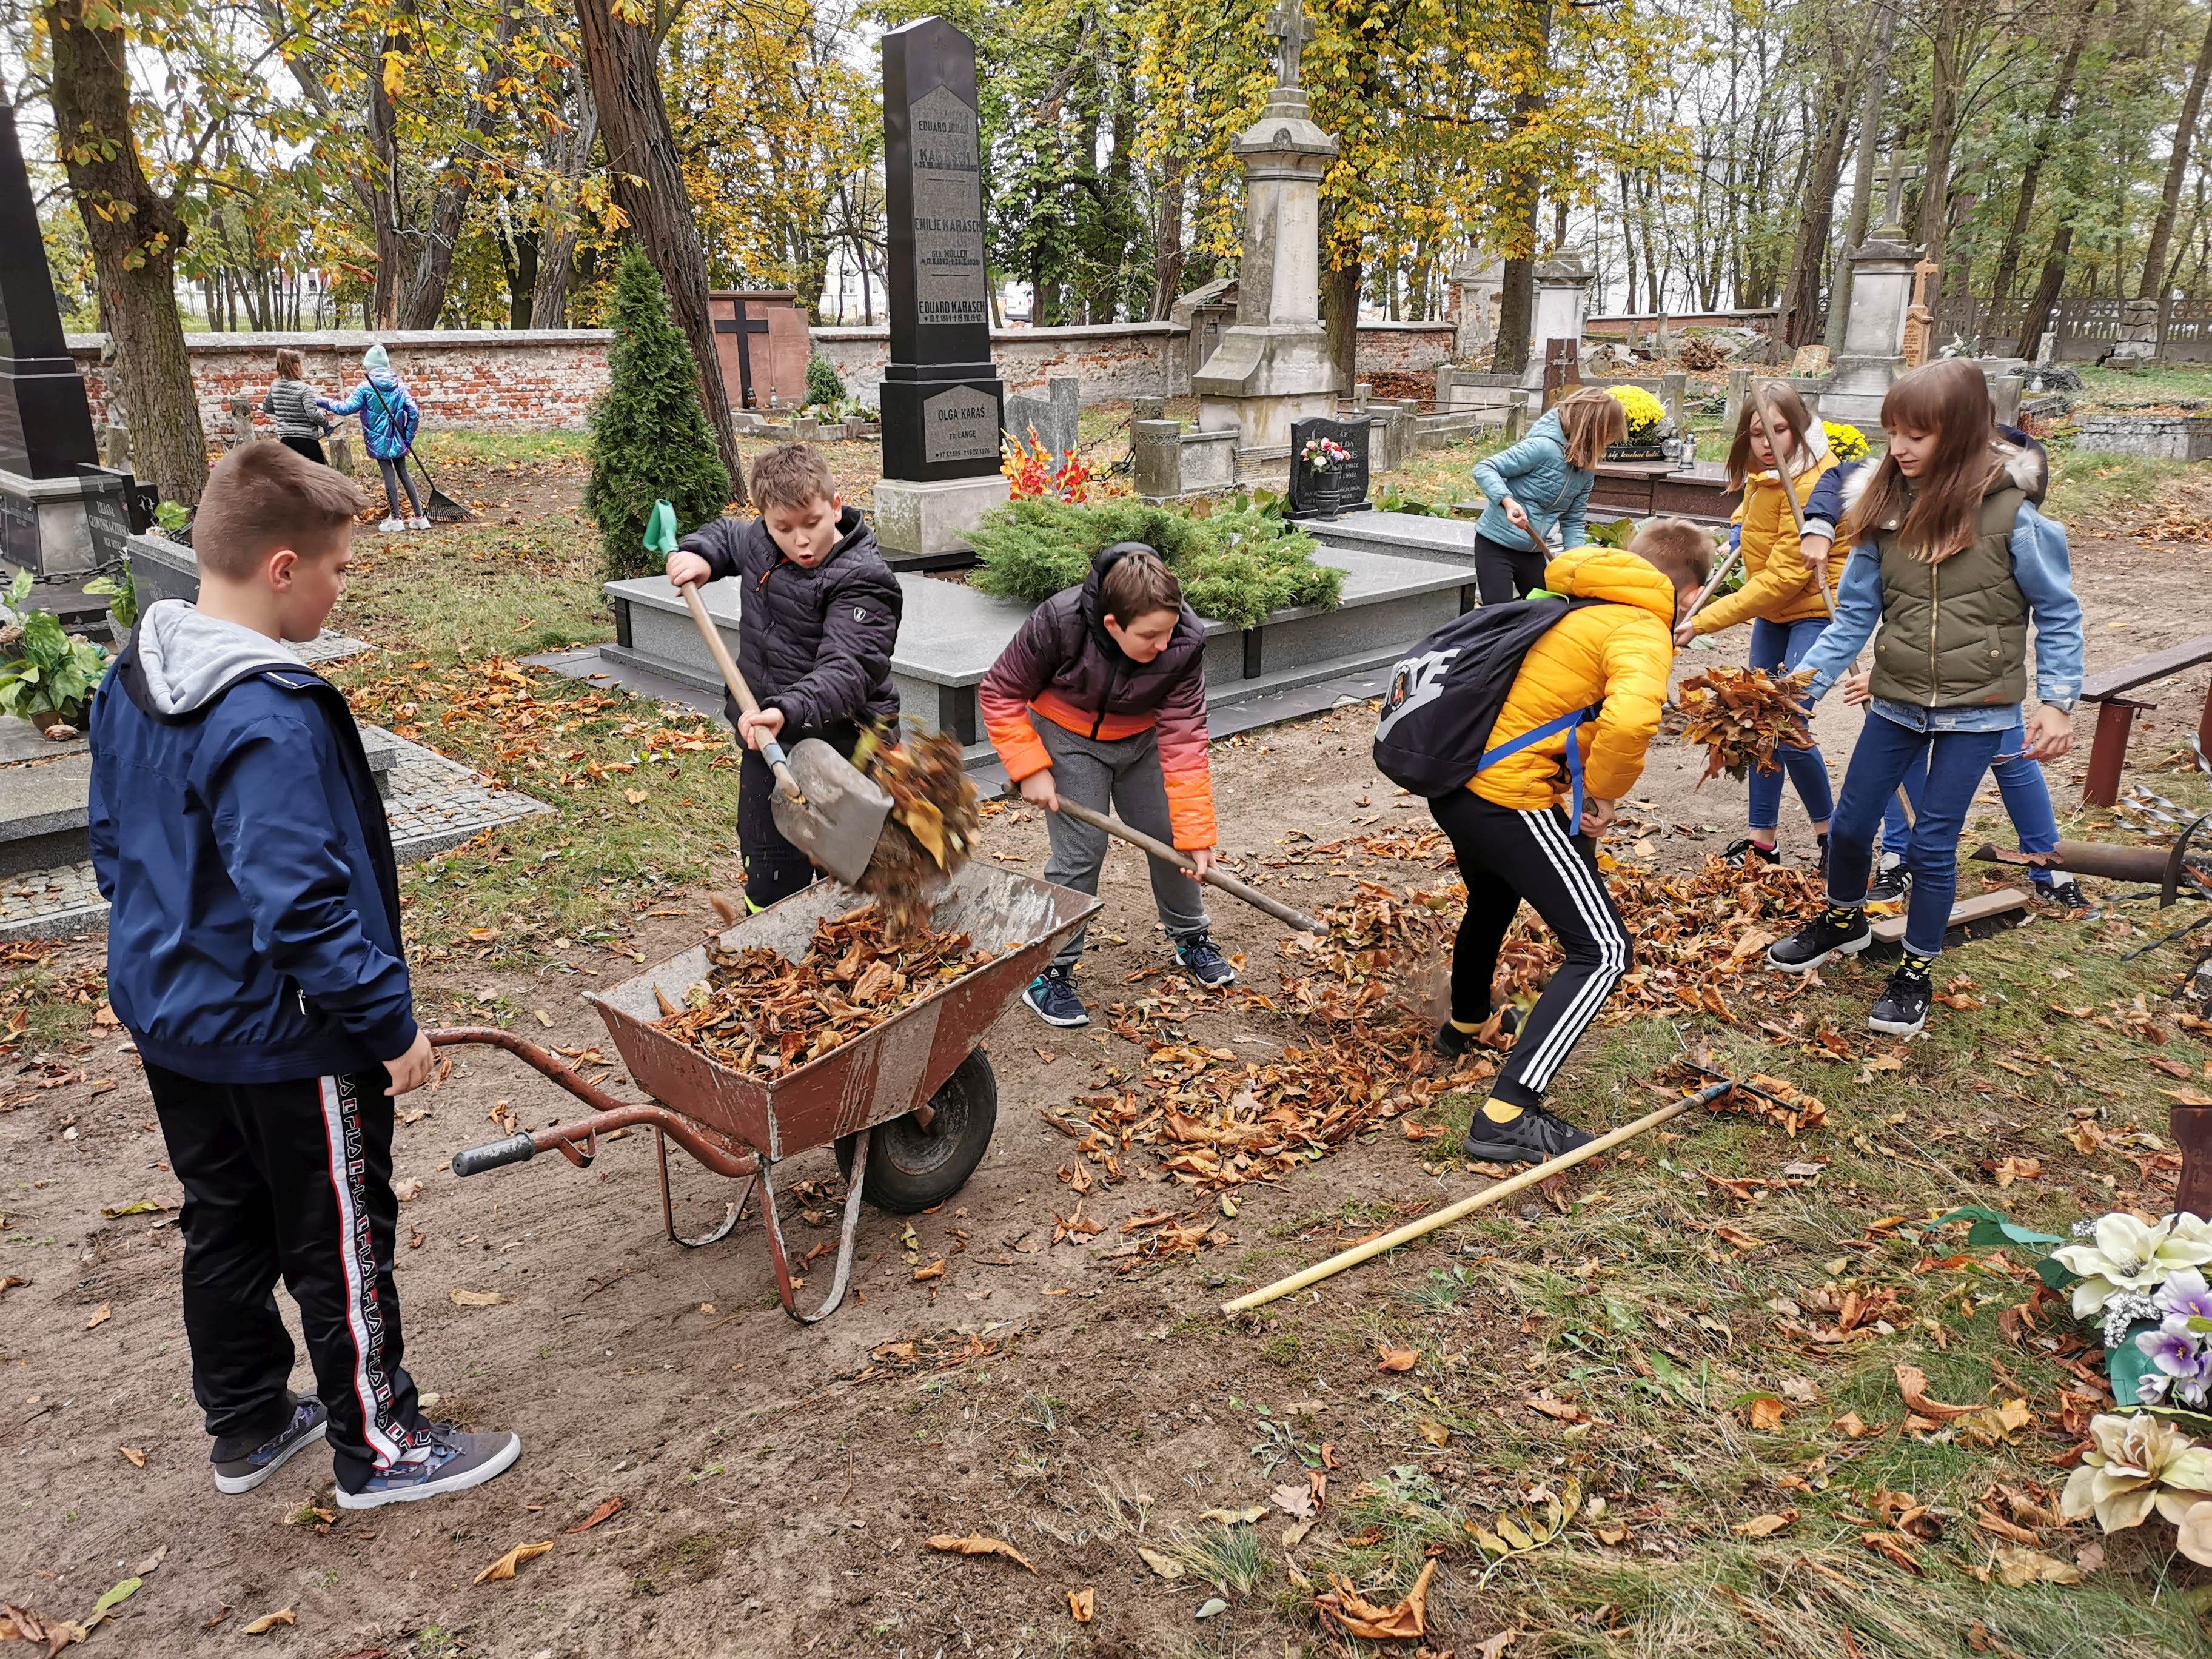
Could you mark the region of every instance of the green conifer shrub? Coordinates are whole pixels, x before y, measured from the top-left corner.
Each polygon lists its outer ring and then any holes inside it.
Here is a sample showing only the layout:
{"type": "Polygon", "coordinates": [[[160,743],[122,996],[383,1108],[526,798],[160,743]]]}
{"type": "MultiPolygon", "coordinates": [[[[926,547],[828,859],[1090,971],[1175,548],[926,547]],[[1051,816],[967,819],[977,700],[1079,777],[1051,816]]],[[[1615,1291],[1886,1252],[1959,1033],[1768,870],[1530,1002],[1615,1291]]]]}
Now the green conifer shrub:
{"type": "Polygon", "coordinates": [[[818,351],[810,357],[805,374],[805,393],[808,404],[825,407],[837,404],[845,398],[847,387],[832,363],[818,351]]]}
{"type": "Polygon", "coordinates": [[[611,387],[592,410],[589,477],[583,499],[601,534],[606,570],[615,579],[659,573],[662,560],[641,546],[645,526],[656,500],[665,498],[672,503],[680,532],[719,516],[731,497],[731,482],[719,456],[698,393],[696,362],[672,318],[660,278],[642,251],[631,246],[620,260],[611,318],[611,387]]]}
{"type": "Polygon", "coordinates": [[[1205,518],[1125,499],[1078,505],[1032,497],[991,511],[969,535],[983,563],[972,585],[993,595],[1036,603],[1084,580],[1097,552],[1123,540],[1144,543],[1158,550],[1182,581],[1186,599],[1198,614],[1243,626],[1253,626],[1274,610],[1297,605],[1336,606],[1345,572],[1313,562],[1319,544],[1293,526],[1251,508],[1218,511],[1205,518]]]}

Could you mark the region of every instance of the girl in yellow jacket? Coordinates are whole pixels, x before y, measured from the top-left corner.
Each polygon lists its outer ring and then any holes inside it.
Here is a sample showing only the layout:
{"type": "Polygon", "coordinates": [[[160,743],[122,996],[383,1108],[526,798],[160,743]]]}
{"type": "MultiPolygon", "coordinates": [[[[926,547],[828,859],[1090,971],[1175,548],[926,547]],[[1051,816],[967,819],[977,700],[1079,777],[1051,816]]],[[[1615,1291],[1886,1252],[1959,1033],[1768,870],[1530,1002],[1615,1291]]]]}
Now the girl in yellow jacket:
{"type": "MultiPolygon", "coordinates": [[[[1727,461],[1728,483],[1743,493],[1734,519],[1746,580],[1737,592],[1717,597],[1675,631],[1679,645],[1748,621],[1752,626],[1748,665],[1779,676],[1794,671],[1831,620],[1822,584],[1802,558],[1795,517],[1785,497],[1775,453],[1752,418],[1753,401],[1747,398],[1727,461]]],[[[1753,859],[1778,863],[1778,826],[1784,774],[1804,804],[1825,864],[1832,799],[1825,757],[1814,747],[1777,749],[1781,769],[1753,769],[1749,779],[1748,835],[1727,847],[1723,857],[1734,866],[1753,859]]],[[[1787,381],[1775,380],[1759,388],[1781,430],[1774,434],[1802,508],[1820,480],[1838,465],[1822,428],[1787,381]]],[[[1850,550],[1842,547],[1831,557],[1826,592],[1833,592],[1850,550]]]]}
{"type": "Polygon", "coordinates": [[[1501,944],[1524,898],[1559,937],[1565,959],[1523,1023],[1486,1103],[1475,1114],[1463,1149],[1471,1158],[1506,1163],[1541,1163],[1591,1139],[1541,1106],[1545,1090],[1630,967],[1630,939],[1597,868],[1595,842],[1612,824],[1618,800],[1635,786],[1659,723],[1673,656],[1671,629],[1709,576],[1712,544],[1709,532],[1678,520],[1648,522],[1625,551],[1588,545],[1552,559],[1543,578],[1548,592],[1578,601],[1529,647],[1486,741],[1485,762],[1466,785],[1431,801],[1431,811],[1453,846],[1468,902],[1455,942],[1449,1018],[1435,1037],[1439,1053],[1466,1054],[1492,1014],[1492,991],[1501,944]]]}

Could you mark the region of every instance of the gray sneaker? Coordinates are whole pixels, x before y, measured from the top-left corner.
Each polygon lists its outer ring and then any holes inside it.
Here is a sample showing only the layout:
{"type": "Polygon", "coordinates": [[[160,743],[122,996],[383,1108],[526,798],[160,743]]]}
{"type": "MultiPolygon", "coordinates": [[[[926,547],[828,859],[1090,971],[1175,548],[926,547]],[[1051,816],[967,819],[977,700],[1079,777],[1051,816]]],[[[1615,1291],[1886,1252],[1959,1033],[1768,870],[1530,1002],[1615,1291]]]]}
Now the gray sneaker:
{"type": "Polygon", "coordinates": [[[485,1484],[516,1462],[521,1449],[520,1437],[511,1432],[465,1433],[448,1425],[425,1422],[417,1430],[422,1442],[416,1453],[375,1476],[357,1493],[337,1488],[335,1501],[342,1510],[366,1510],[453,1493],[485,1484]]]}
{"type": "Polygon", "coordinates": [[[235,1441],[218,1438],[210,1454],[217,1491],[228,1495],[242,1494],[258,1486],[302,1448],[325,1439],[329,1413],[319,1399],[295,1400],[291,1420],[279,1434],[251,1449],[241,1449],[235,1441]]]}

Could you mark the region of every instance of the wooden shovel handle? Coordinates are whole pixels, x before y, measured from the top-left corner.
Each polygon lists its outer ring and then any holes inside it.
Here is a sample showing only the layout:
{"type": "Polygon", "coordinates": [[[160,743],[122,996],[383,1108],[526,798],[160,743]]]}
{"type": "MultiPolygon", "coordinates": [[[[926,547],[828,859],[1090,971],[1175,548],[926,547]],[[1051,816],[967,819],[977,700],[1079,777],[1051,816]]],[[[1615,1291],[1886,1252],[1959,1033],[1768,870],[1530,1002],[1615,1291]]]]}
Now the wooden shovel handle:
{"type": "MultiPolygon", "coordinates": [[[[1058,802],[1060,812],[1127,842],[1188,873],[1196,873],[1187,854],[1131,827],[1113,816],[1099,813],[1062,795],[1058,802]]],[[[1259,909],[1294,929],[1323,935],[1328,929],[1310,916],[1215,868],[1197,878],[1259,909]]]]}
{"type": "MultiPolygon", "coordinates": [[[[677,586],[696,624],[718,667],[726,688],[744,714],[758,714],[759,705],[729,653],[695,585],[684,584],[677,586]]],[[[772,769],[779,787],[787,795],[797,798],[801,793],[790,772],[783,750],[773,738],[763,740],[759,751],[772,769]]]]}

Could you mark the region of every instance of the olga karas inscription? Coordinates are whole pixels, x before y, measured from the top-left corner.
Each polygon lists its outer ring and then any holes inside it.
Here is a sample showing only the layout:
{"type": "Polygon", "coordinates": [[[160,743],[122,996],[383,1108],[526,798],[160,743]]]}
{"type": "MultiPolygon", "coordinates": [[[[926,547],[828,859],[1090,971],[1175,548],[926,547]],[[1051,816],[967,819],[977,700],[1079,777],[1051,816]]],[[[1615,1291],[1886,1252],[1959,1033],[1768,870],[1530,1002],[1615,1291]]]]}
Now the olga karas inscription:
{"type": "Polygon", "coordinates": [[[912,104],[909,110],[917,320],[921,325],[988,325],[988,309],[981,191],[980,139],[976,112],[949,88],[939,87],[912,104]]]}
{"type": "Polygon", "coordinates": [[[1000,401],[990,391],[963,385],[925,399],[922,404],[924,458],[930,464],[997,457],[1000,442],[1000,401]]]}

